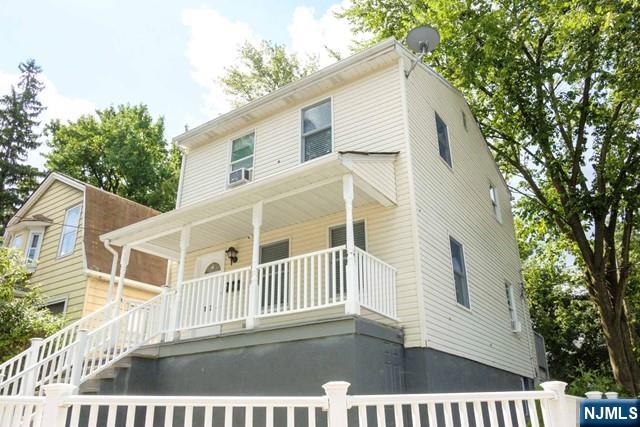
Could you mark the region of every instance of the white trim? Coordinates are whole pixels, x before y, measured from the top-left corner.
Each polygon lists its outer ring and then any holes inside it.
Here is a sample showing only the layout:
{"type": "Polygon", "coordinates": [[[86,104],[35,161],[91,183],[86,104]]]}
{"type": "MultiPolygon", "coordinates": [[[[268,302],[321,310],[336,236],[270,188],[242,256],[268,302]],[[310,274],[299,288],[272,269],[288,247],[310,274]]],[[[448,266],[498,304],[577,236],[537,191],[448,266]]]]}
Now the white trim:
{"type": "Polygon", "coordinates": [[[179,180],[176,198],[175,210],[179,208],[181,204],[183,190],[184,182],[184,175],[186,167],[187,158],[188,150],[183,148],[179,150],[181,154],[181,163],[179,180]]]}
{"type": "Polygon", "coordinates": [[[399,77],[401,81],[401,101],[403,112],[403,121],[404,135],[407,157],[407,181],[409,193],[409,199],[412,234],[413,238],[415,272],[418,309],[418,314],[420,326],[421,346],[424,347],[428,345],[426,311],[424,302],[425,290],[425,282],[423,284],[422,255],[419,236],[417,200],[415,182],[413,167],[413,157],[410,134],[409,123],[409,111],[407,99],[407,78],[405,78],[404,59],[400,58],[398,62],[399,70],[399,77]]]}
{"type": "MultiPolygon", "coordinates": [[[[130,279],[125,278],[124,281],[125,286],[146,291],[158,293],[159,294],[162,290],[162,286],[158,286],[145,283],[130,279]]],[[[111,275],[93,270],[88,269],[84,271],[87,276],[107,281],[107,285],[111,275]]]]}
{"type": "MultiPolygon", "coordinates": [[[[299,131],[299,139],[298,160],[300,164],[307,164],[317,159],[322,158],[335,152],[335,146],[334,139],[335,135],[334,118],[334,103],[333,94],[328,97],[324,97],[298,108],[299,120],[300,120],[299,131]],[[304,111],[313,108],[327,102],[328,100],[330,107],[330,121],[331,123],[329,128],[331,131],[331,151],[324,155],[319,156],[309,160],[304,161],[304,150],[303,152],[304,144],[304,111]]],[[[322,128],[324,129],[312,131],[315,132],[320,132],[328,128],[322,128]]]]}

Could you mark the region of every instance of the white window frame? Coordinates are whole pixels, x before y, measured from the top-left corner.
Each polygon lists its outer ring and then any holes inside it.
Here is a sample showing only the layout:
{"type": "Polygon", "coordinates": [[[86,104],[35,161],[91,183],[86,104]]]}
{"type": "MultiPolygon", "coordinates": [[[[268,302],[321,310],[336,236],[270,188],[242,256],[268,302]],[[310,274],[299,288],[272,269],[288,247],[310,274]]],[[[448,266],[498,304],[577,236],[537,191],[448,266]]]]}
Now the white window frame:
{"type": "Polygon", "coordinates": [[[436,111],[434,115],[434,121],[436,133],[436,147],[438,151],[438,156],[441,161],[453,172],[453,166],[454,162],[453,157],[453,153],[451,141],[451,137],[449,127],[447,123],[440,114],[436,111]],[[448,153],[449,153],[450,164],[443,158],[440,152],[439,143],[437,124],[438,118],[440,119],[445,126],[446,130],[447,142],[448,153]]]}
{"type": "Polygon", "coordinates": [[[61,231],[58,248],[57,254],[57,258],[62,258],[73,254],[75,250],[75,246],[80,226],[82,211],[82,204],[80,204],[75,206],[68,208],[65,212],[62,229],[61,231]],[[75,209],[79,209],[78,221],[77,225],[73,226],[74,230],[74,234],[73,245],[70,252],[62,254],[62,250],[63,242],[65,234],[65,228],[68,227],[67,222],[67,218],[70,212],[75,209]]]}
{"type": "Polygon", "coordinates": [[[502,223],[501,209],[500,205],[500,201],[497,190],[496,186],[490,182],[489,185],[489,189],[490,201],[492,208],[494,216],[499,223],[502,223]]]}
{"type": "Polygon", "coordinates": [[[335,150],[334,139],[335,135],[334,128],[334,111],[333,107],[334,101],[332,96],[328,97],[300,108],[299,112],[300,124],[300,133],[299,156],[300,163],[308,163],[321,158],[334,152],[335,150]],[[331,151],[325,155],[304,161],[305,153],[305,136],[325,130],[327,129],[331,129],[331,151]],[[304,132],[304,112],[307,110],[322,104],[329,101],[330,109],[330,126],[319,129],[316,129],[306,134],[304,132]]]}
{"type": "Polygon", "coordinates": [[[254,177],[255,159],[256,152],[257,134],[256,130],[253,129],[240,135],[234,137],[229,140],[228,145],[228,162],[227,173],[225,179],[226,185],[229,189],[231,186],[229,182],[230,175],[233,170],[233,164],[237,163],[250,157],[252,157],[252,163],[251,168],[247,168],[250,170],[250,181],[253,181],[254,177]],[[251,156],[247,156],[238,160],[232,161],[233,151],[233,143],[234,141],[249,135],[253,134],[253,151],[251,156]]]}
{"type": "Polygon", "coordinates": [[[30,230],[24,251],[26,265],[32,267],[33,267],[37,264],[44,236],[44,229],[36,229],[30,230]],[[33,258],[29,260],[29,252],[31,248],[31,244],[33,236],[39,236],[38,242],[36,246],[33,258]]]}
{"type": "Polygon", "coordinates": [[[518,316],[516,301],[515,297],[514,286],[509,282],[505,280],[505,287],[507,300],[507,304],[511,325],[511,330],[516,333],[521,332],[521,325],[518,316]]]}
{"type": "Polygon", "coordinates": [[[464,245],[460,240],[450,234],[448,237],[448,255],[450,260],[453,282],[453,289],[454,299],[457,306],[466,310],[470,311],[472,310],[471,299],[472,301],[471,294],[469,283],[469,275],[467,265],[467,259],[465,255],[464,245]],[[465,279],[465,285],[466,289],[468,306],[463,304],[459,302],[456,290],[455,277],[455,271],[453,259],[452,248],[452,244],[453,242],[457,243],[461,249],[462,261],[462,265],[464,269],[465,279]]]}

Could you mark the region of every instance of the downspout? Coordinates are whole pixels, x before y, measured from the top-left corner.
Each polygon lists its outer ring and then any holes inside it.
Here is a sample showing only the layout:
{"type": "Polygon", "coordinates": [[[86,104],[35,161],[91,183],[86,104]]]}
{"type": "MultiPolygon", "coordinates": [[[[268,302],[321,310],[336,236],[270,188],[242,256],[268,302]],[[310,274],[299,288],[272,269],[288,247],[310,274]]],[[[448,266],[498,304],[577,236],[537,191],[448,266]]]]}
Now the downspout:
{"type": "Polygon", "coordinates": [[[112,254],[112,263],[109,281],[107,296],[107,304],[110,304],[113,300],[113,289],[115,281],[115,277],[116,277],[119,253],[110,246],[110,241],[106,239],[103,243],[106,250],[112,254]]]}

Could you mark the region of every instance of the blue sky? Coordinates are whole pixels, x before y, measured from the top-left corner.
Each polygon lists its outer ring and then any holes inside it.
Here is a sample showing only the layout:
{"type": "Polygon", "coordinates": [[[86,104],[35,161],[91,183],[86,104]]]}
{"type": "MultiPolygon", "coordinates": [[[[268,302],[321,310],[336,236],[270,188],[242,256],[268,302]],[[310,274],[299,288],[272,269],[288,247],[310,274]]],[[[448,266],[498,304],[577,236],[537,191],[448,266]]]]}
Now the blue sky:
{"type": "MultiPolygon", "coordinates": [[[[215,82],[225,67],[233,64],[237,45],[245,40],[254,41],[267,39],[288,45],[292,51],[302,55],[315,54],[320,56],[321,65],[327,65],[331,60],[326,54],[325,45],[346,53],[352,40],[347,23],[335,18],[334,11],[345,5],[338,0],[315,1],[293,0],[268,2],[235,0],[187,1],[92,1],[82,0],[30,1],[0,0],[0,93],[4,92],[17,77],[17,64],[28,58],[34,58],[43,68],[47,88],[42,98],[48,108],[45,118],[75,119],[78,115],[119,103],[147,103],[155,116],[165,116],[167,139],[181,132],[186,124],[194,126],[230,109],[228,101],[215,82]]],[[[35,154],[28,159],[30,163],[42,165],[41,155],[35,154]]]]}

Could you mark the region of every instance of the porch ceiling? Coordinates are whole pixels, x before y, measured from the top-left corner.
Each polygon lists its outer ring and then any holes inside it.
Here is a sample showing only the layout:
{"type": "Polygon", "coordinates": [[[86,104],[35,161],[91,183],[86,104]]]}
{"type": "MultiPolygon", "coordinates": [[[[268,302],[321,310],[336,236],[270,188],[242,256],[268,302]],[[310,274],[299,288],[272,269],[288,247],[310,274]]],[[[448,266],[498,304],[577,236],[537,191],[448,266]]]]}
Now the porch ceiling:
{"type": "MultiPolygon", "coordinates": [[[[137,250],[176,259],[179,249],[181,227],[191,225],[190,251],[204,248],[227,241],[250,237],[252,233],[252,206],[260,201],[264,202],[262,230],[267,231],[321,217],[344,210],[344,203],[342,195],[342,176],[349,172],[354,175],[355,188],[354,207],[362,206],[378,202],[386,205],[391,204],[388,188],[379,188],[366,175],[365,169],[380,166],[372,164],[367,166],[370,160],[364,161],[364,156],[355,156],[358,167],[354,168],[354,154],[344,155],[336,153],[310,163],[301,165],[288,171],[230,190],[213,197],[102,235],[101,240],[108,240],[116,246],[130,245],[137,250]],[[358,157],[363,157],[363,163],[358,162],[358,157]]],[[[379,155],[378,160],[390,164],[393,175],[388,180],[396,181],[393,165],[395,155],[379,155]]]]}

